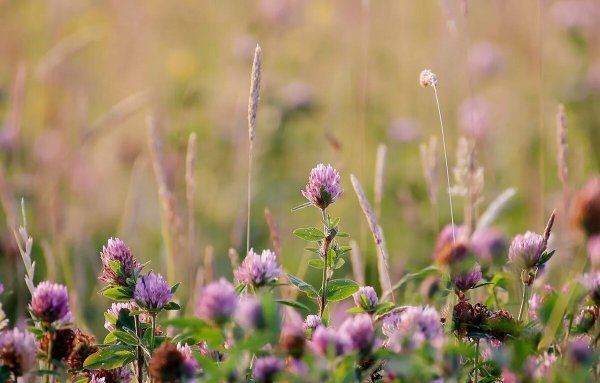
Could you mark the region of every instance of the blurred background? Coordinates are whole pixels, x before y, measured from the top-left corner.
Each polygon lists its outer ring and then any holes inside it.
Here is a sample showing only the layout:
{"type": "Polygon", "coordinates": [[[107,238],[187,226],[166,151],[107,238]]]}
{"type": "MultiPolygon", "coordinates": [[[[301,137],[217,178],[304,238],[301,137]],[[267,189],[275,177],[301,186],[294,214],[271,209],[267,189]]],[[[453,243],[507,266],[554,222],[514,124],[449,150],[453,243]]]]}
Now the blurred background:
{"type": "MultiPolygon", "coordinates": [[[[13,230],[23,223],[20,204],[23,198],[29,234],[33,237],[37,280],[49,279],[69,285],[78,322],[100,335],[108,300],[98,295],[99,253],[109,237],[123,238],[141,262],[152,261],[148,267],[167,274],[167,252],[176,260],[169,270],[169,282],[183,282],[178,294],[188,313],[195,285],[220,276],[232,279],[229,248],[245,253],[248,152],[247,109],[250,72],[256,43],[263,48],[263,77],[254,155],[251,245],[256,249],[273,247],[264,211],[267,207],[281,242],[280,260],[289,272],[304,274],[308,257],[302,241],[290,234],[295,227],[319,226],[319,212],[312,208],[290,213],[291,208],[304,202],[300,192],[317,162],[330,163],[341,171],[345,195],[329,209],[356,242],[366,265],[367,283],[377,285],[375,247],[349,179],[352,173],[360,180],[373,204],[377,146],[387,145],[381,203],[376,204],[389,249],[392,283],[408,271],[429,265],[437,232],[450,221],[439,124],[433,90],[419,87],[419,71],[429,67],[439,76],[438,91],[445,126],[450,167],[456,166],[459,137],[468,137],[477,166],[484,168],[479,213],[507,188],[514,187],[517,193],[494,225],[510,237],[527,229],[541,232],[552,209],[559,209],[558,229],[569,233],[568,197],[599,169],[600,152],[600,3],[594,0],[484,1],[452,0],[406,1],[330,0],[178,1],[0,0],[0,194],[0,279],[10,293],[2,297],[11,319],[23,319],[29,298],[13,230]],[[561,102],[566,107],[569,174],[564,185],[559,179],[556,113],[561,102]],[[191,133],[197,136],[193,193],[186,193],[186,154],[191,133]],[[438,145],[428,159],[437,163],[437,171],[423,171],[420,147],[436,136],[438,145]],[[215,270],[200,267],[212,259],[215,270]],[[153,116],[154,135],[148,127],[149,115],[153,116]],[[165,247],[165,232],[172,239],[165,247]]],[[[454,196],[456,221],[464,220],[464,197],[454,196]]],[[[553,247],[567,249],[574,240],[565,234],[553,247]]],[[[339,275],[352,275],[349,261],[339,275]]],[[[316,282],[321,276],[307,273],[305,279],[316,282]]]]}

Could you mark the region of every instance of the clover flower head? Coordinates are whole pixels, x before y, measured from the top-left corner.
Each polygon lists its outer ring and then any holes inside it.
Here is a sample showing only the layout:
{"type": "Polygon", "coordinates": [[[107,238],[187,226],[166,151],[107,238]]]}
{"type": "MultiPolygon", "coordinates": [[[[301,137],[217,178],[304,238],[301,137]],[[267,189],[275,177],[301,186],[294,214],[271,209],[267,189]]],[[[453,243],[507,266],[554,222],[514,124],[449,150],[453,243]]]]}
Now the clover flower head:
{"type": "Polygon", "coordinates": [[[330,165],[319,164],[311,170],[308,183],[306,186],[306,190],[301,191],[304,197],[317,207],[324,210],[328,206],[333,203],[343,194],[343,190],[340,186],[341,178],[337,170],[336,170],[330,165]]]}
{"type": "Polygon", "coordinates": [[[68,292],[66,286],[52,283],[47,280],[38,284],[33,293],[30,308],[33,315],[39,320],[45,323],[64,322],[69,322],[72,318],[70,307],[68,292]]]}
{"type": "Polygon", "coordinates": [[[134,297],[135,300],[142,308],[152,310],[160,310],[169,303],[173,296],[171,289],[162,275],[151,272],[138,278],[135,288],[134,297]]]}
{"type": "Polygon", "coordinates": [[[256,286],[261,286],[269,282],[276,280],[282,272],[282,268],[278,265],[275,253],[269,250],[263,250],[261,254],[256,253],[252,248],[246,257],[234,274],[237,280],[243,283],[256,286]]]}

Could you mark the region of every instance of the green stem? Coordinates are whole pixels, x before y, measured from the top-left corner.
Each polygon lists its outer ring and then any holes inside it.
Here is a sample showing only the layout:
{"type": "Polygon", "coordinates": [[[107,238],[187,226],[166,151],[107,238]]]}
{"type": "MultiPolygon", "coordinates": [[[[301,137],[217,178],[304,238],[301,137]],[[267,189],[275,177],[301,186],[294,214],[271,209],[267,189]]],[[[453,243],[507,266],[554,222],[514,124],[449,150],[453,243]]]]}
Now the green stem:
{"type": "Polygon", "coordinates": [[[474,370],[475,374],[474,383],[478,383],[478,368],[480,352],[480,339],[477,339],[476,342],[476,347],[475,352],[476,352],[474,364],[474,370]]]}
{"type": "Polygon", "coordinates": [[[155,346],[155,342],[156,322],[156,313],[152,313],[151,316],[151,328],[150,347],[150,354],[153,355],[153,353],[155,346]]]}
{"type": "Polygon", "coordinates": [[[523,317],[527,300],[528,300],[528,296],[529,286],[527,283],[523,283],[523,291],[521,303],[517,320],[520,321],[523,317]]]}
{"type": "MultiPolygon", "coordinates": [[[[50,331],[47,332],[49,338],[47,356],[47,370],[50,371],[53,369],[52,364],[52,347],[54,339],[54,334],[50,331]]],[[[50,382],[50,375],[48,372],[45,376],[45,382],[48,383],[50,382]]]]}
{"type": "MultiPolygon", "coordinates": [[[[143,383],[143,370],[144,362],[142,350],[141,345],[136,346],[137,373],[137,383],[143,383]]],[[[139,315],[135,315],[134,317],[136,336],[137,334],[138,340],[142,338],[140,322],[139,315]]]]}
{"type": "Polygon", "coordinates": [[[322,277],[321,296],[320,308],[319,313],[319,317],[322,319],[326,307],[327,301],[326,295],[328,274],[328,255],[329,245],[331,241],[328,237],[327,214],[326,209],[322,209],[322,215],[326,237],[324,238],[322,248],[322,254],[324,261],[324,265],[322,277]]]}

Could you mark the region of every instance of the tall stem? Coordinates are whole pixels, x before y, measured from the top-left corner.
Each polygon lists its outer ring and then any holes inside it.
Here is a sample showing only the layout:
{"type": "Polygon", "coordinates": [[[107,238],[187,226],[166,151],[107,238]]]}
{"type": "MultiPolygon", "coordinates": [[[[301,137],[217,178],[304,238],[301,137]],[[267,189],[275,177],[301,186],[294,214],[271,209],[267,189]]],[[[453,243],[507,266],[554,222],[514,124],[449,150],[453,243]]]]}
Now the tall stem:
{"type": "MultiPolygon", "coordinates": [[[[48,372],[52,370],[53,369],[52,364],[52,352],[54,337],[54,333],[50,331],[46,331],[49,338],[47,356],[47,368],[48,372]]],[[[45,378],[45,382],[48,383],[50,382],[50,374],[46,372],[45,378]]]]}
{"type": "Polygon", "coordinates": [[[528,298],[529,286],[527,283],[523,283],[523,291],[521,303],[518,316],[518,321],[521,321],[522,317],[523,317],[524,311],[528,298]]]}
{"type": "Polygon", "coordinates": [[[475,353],[476,351],[474,365],[474,370],[475,374],[474,383],[478,383],[478,369],[480,350],[480,339],[478,339],[477,338],[475,347],[476,345],[475,353]]]}
{"type": "MultiPolygon", "coordinates": [[[[144,362],[143,358],[142,349],[140,345],[136,346],[137,368],[137,383],[143,383],[143,368],[144,362]]],[[[139,315],[135,315],[134,317],[135,329],[138,339],[141,339],[142,335],[141,333],[141,329],[139,315]]]]}
{"type": "Polygon", "coordinates": [[[330,244],[332,239],[329,236],[329,229],[327,225],[327,216],[326,209],[322,209],[322,216],[324,224],[324,228],[326,237],[324,238],[321,251],[324,261],[324,265],[322,277],[321,298],[319,316],[322,319],[325,309],[327,302],[326,293],[327,289],[328,269],[328,253],[330,244]]]}
{"type": "Polygon", "coordinates": [[[250,228],[251,206],[251,200],[252,172],[253,150],[253,143],[252,138],[249,143],[248,164],[247,193],[248,191],[247,200],[247,217],[246,240],[246,254],[248,254],[250,247],[250,228]]]}
{"type": "Polygon", "coordinates": [[[150,354],[153,355],[153,352],[155,347],[155,343],[156,323],[156,313],[152,313],[151,316],[151,328],[150,347],[150,354]]]}

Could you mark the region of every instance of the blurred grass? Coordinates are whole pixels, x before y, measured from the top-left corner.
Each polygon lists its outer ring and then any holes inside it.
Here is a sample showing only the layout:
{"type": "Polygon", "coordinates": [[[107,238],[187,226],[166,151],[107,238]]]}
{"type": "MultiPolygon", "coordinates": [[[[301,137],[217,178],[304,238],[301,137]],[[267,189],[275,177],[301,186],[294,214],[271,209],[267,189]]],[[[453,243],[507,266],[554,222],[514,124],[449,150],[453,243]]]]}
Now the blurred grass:
{"type": "MultiPolygon", "coordinates": [[[[257,41],[263,49],[264,64],[255,158],[251,243],[254,248],[272,247],[263,211],[268,206],[281,232],[282,263],[295,273],[304,245],[290,234],[294,227],[318,224],[319,214],[309,209],[292,214],[289,209],[303,201],[300,194],[311,168],[318,162],[330,162],[341,170],[346,195],[329,210],[342,218],[342,227],[357,240],[366,261],[367,281],[376,284],[375,250],[349,181],[350,172],[357,175],[371,200],[377,144],[384,142],[388,145],[381,223],[387,239],[393,282],[406,270],[428,265],[438,222],[434,222],[419,158],[419,144],[439,132],[432,93],[419,87],[418,73],[427,66],[439,75],[441,108],[448,128],[449,160],[454,164],[460,104],[467,98],[480,95],[490,104],[489,129],[477,146],[478,159],[485,170],[484,206],[507,187],[517,187],[517,196],[497,225],[511,235],[529,229],[541,231],[549,213],[562,199],[556,172],[554,118],[558,102],[567,104],[571,190],[576,189],[599,165],[600,86],[589,77],[598,68],[599,24],[578,32],[568,31],[555,21],[553,10],[559,2],[468,2],[468,13],[461,10],[462,1],[397,2],[268,0],[251,2],[227,1],[46,1],[0,1],[0,120],[5,122],[0,144],[7,191],[15,203],[25,197],[40,279],[53,269],[57,280],[70,283],[81,319],[99,335],[107,300],[96,295],[100,248],[110,236],[121,236],[142,262],[152,260],[150,267],[166,273],[160,223],[160,207],[144,120],[151,112],[161,118],[166,182],[175,191],[178,213],[185,218],[185,155],[189,133],[198,134],[195,201],[196,249],[177,255],[177,276],[183,282],[180,297],[185,303],[206,245],[214,245],[217,275],[232,276],[226,251],[232,247],[243,253],[247,161],[246,106],[253,49],[257,41]],[[479,76],[468,64],[469,50],[478,42],[492,42],[502,54],[502,70],[490,76],[479,76]],[[25,66],[26,78],[16,140],[4,140],[14,102],[13,84],[20,64],[25,66]],[[390,128],[398,118],[413,118],[418,124],[414,130],[401,128],[402,140],[390,128]],[[114,117],[115,106],[140,93],[146,95],[114,117]],[[53,268],[46,265],[41,245],[53,254],[53,268]]],[[[1,220],[0,280],[16,293],[8,297],[12,317],[28,300],[9,224],[1,220]]],[[[450,222],[444,187],[439,187],[440,225],[450,222]]],[[[573,243],[561,234],[557,246],[569,250],[573,243]]],[[[559,229],[568,232],[566,216],[559,211],[559,229]]],[[[462,221],[462,200],[457,197],[457,222],[462,221]]]]}

